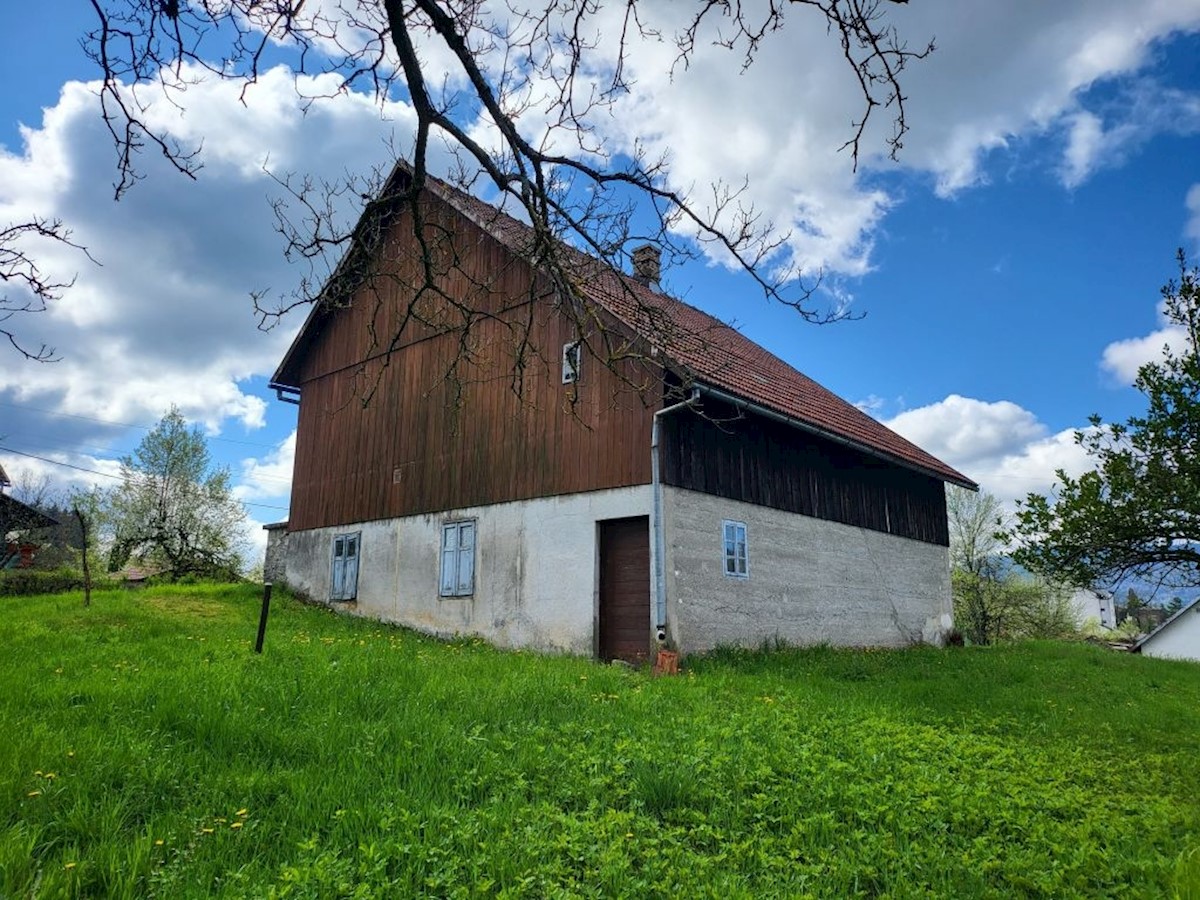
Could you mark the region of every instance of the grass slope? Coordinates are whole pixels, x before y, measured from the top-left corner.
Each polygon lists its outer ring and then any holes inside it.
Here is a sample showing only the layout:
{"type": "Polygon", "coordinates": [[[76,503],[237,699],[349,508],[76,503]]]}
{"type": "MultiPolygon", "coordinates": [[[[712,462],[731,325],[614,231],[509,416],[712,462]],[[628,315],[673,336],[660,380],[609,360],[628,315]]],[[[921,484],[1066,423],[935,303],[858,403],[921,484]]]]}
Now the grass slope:
{"type": "Polygon", "coordinates": [[[3,601],[0,622],[0,896],[543,897],[1200,896],[1200,771],[1195,754],[1200,728],[1200,668],[1062,644],[943,651],[731,653],[697,661],[684,677],[658,680],[583,660],[498,652],[476,642],[443,643],[283,600],[273,610],[263,657],[250,652],[259,607],[250,587],[99,594],[87,611],[75,595],[3,601]]]}

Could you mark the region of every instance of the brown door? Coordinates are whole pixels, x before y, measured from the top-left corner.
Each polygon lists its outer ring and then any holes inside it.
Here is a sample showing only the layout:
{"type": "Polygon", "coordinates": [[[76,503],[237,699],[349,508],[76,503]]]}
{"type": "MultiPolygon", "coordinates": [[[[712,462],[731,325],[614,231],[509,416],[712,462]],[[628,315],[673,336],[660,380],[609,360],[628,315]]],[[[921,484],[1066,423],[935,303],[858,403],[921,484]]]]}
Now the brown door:
{"type": "Polygon", "coordinates": [[[648,661],[650,648],[650,596],[649,517],[600,521],[599,649],[599,656],[605,660],[620,659],[634,664],[648,661]]]}

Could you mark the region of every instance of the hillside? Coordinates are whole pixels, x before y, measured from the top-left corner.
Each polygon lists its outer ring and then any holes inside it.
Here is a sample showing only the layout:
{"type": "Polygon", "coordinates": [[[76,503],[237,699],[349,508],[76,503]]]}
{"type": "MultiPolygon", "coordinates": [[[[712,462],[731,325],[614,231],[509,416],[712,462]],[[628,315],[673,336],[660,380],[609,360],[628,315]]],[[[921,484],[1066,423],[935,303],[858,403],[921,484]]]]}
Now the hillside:
{"type": "Polygon", "coordinates": [[[659,679],[582,660],[499,652],[474,641],[440,642],[277,598],[262,657],[252,654],[259,595],[249,586],[98,594],[86,610],[76,595],[3,600],[0,647],[0,896],[168,897],[628,896],[633,897],[1200,896],[1200,778],[1194,755],[1200,733],[1200,668],[1063,644],[895,652],[805,651],[722,655],[697,661],[679,678],[659,679]]]}

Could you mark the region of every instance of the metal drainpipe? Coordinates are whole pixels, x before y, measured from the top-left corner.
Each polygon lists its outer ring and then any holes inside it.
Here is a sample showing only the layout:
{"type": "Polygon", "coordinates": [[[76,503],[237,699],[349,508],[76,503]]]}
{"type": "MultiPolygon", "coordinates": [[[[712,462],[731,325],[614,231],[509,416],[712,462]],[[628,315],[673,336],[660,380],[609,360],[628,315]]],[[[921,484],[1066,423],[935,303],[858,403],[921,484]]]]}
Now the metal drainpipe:
{"type": "Polygon", "coordinates": [[[664,542],[662,518],[662,509],[663,505],[659,455],[660,417],[666,414],[684,407],[689,407],[699,400],[700,393],[698,388],[693,388],[688,398],[672,405],[656,411],[653,417],[651,450],[653,503],[652,528],[655,554],[654,579],[655,596],[656,630],[661,644],[665,639],[666,615],[666,597],[664,563],[664,542]]]}

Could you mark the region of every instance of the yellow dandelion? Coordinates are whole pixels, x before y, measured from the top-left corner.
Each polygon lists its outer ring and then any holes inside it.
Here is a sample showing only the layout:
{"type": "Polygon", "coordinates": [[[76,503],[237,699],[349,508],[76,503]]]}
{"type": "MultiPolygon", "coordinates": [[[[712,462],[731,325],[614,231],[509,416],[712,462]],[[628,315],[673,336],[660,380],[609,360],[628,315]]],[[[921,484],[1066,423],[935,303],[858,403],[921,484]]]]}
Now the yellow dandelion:
{"type": "Polygon", "coordinates": [[[161,839],[157,839],[153,842],[155,846],[163,846],[165,840],[161,839]]]}
{"type": "Polygon", "coordinates": [[[210,827],[201,827],[201,834],[212,834],[214,831],[214,829],[210,827]]]}
{"type": "Polygon", "coordinates": [[[248,808],[243,808],[237,811],[236,815],[240,817],[246,817],[248,814],[248,808]]]}
{"type": "Polygon", "coordinates": [[[240,821],[230,823],[230,829],[240,829],[243,827],[244,823],[240,821]]]}
{"type": "Polygon", "coordinates": [[[69,750],[67,754],[68,758],[73,758],[75,755],[75,751],[73,750],[69,750]]]}
{"type": "Polygon", "coordinates": [[[48,780],[52,780],[56,778],[57,774],[53,772],[48,772],[43,776],[48,780]]]}
{"type": "Polygon", "coordinates": [[[67,870],[71,870],[77,866],[77,862],[67,862],[64,867],[67,870]]]}

